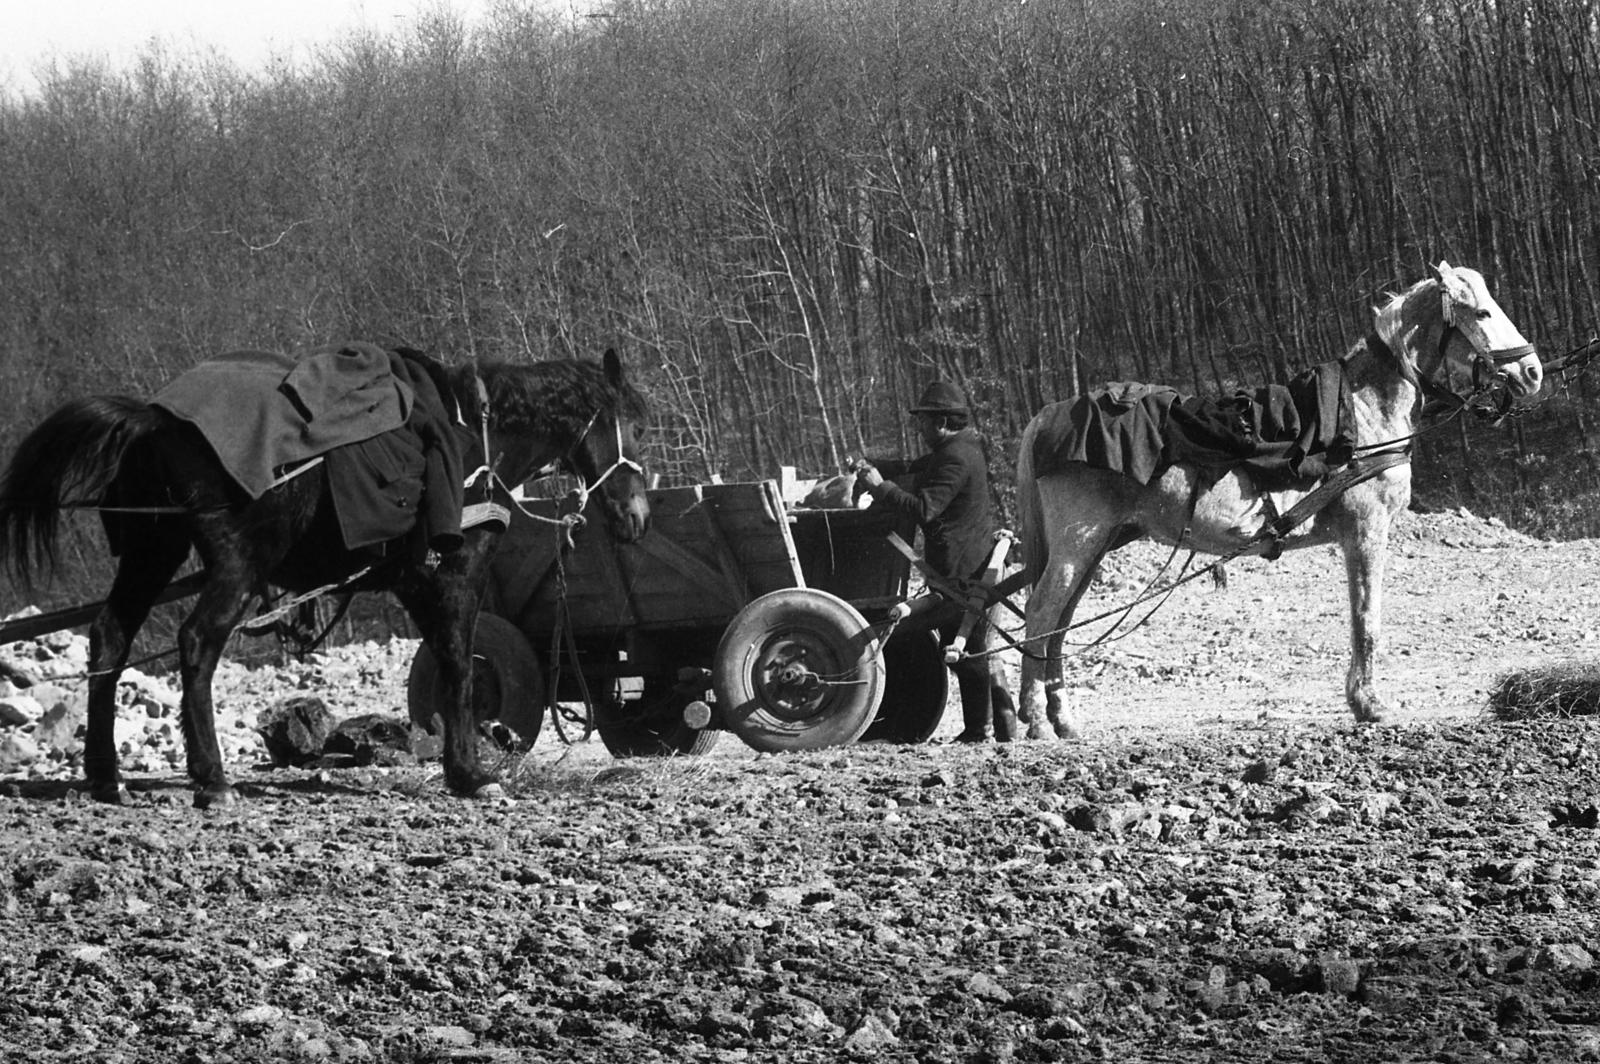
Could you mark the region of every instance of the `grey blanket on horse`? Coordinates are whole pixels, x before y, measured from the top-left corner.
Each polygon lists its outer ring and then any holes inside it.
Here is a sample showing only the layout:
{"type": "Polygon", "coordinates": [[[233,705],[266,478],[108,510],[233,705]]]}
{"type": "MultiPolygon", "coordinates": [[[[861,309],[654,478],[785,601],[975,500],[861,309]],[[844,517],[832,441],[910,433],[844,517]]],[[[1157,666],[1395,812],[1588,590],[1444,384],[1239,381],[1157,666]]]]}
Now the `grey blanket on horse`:
{"type": "Polygon", "coordinates": [[[1286,385],[1271,385],[1218,400],[1186,396],[1167,386],[1125,382],[1045,407],[1034,441],[1032,458],[1035,476],[1057,472],[1069,463],[1082,463],[1124,474],[1146,484],[1174,464],[1195,464],[1216,477],[1232,469],[1243,469],[1265,490],[1304,487],[1350,461],[1353,451],[1354,422],[1343,361],[1315,365],[1286,385]]]}
{"type": "Polygon", "coordinates": [[[355,549],[398,538],[414,528],[421,514],[430,544],[445,552],[460,545],[463,455],[469,441],[455,427],[443,399],[448,393],[437,364],[414,352],[388,352],[372,344],[356,343],[314,352],[300,359],[274,352],[240,350],[200,364],[167,385],[151,402],[199,428],[232,478],[253,499],[270,489],[281,469],[326,454],[329,483],[346,548],[355,549]]]}

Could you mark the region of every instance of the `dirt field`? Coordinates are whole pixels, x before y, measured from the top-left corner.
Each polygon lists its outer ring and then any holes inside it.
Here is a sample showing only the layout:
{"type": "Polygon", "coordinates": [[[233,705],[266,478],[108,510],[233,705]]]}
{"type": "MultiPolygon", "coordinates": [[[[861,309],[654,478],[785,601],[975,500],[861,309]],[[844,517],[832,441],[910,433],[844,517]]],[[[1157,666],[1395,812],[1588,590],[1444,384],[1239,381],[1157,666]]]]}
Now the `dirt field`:
{"type": "MultiPolygon", "coordinates": [[[[157,753],[136,779],[142,803],[114,809],[86,803],[56,769],[18,771],[0,790],[0,1059],[112,1061],[1043,1061],[1600,1060],[1600,803],[1595,726],[1587,721],[1496,723],[1485,716],[1485,694],[1507,670],[1594,654],[1598,543],[1540,544],[1487,522],[1458,514],[1406,517],[1389,570],[1383,679],[1394,710],[1386,725],[1356,728],[1342,702],[1347,633],[1342,567],[1329,549],[1231,566],[1226,590],[1199,581],[1179,591],[1142,631],[1078,660],[1073,674],[1095,730],[1080,744],[860,746],[801,756],[757,756],[729,736],[703,760],[612,762],[596,740],[564,748],[547,733],[529,756],[506,765],[513,800],[489,805],[445,798],[434,766],[269,771],[243,738],[236,770],[248,801],[204,815],[157,753]]],[[[345,714],[402,706],[405,649],[367,647],[298,671],[228,672],[225,729],[246,737],[255,712],[289,694],[317,693],[345,714]]],[[[1160,555],[1147,550],[1111,563],[1090,613],[1136,592],[1160,555]]]]}

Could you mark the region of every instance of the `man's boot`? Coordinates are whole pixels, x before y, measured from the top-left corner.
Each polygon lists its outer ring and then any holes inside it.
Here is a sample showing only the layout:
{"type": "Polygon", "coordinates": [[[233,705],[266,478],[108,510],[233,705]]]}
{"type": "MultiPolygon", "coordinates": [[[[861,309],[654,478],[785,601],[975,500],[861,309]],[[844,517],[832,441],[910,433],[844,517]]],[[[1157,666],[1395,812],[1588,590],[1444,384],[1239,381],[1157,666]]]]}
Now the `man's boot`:
{"type": "Polygon", "coordinates": [[[974,714],[967,712],[964,706],[963,718],[965,723],[963,729],[956,738],[956,742],[976,744],[989,742],[991,737],[986,722],[979,722],[974,714]]]}
{"type": "Polygon", "coordinates": [[[1006,743],[1018,740],[1022,737],[1016,712],[1014,701],[1008,689],[1002,684],[992,690],[994,736],[997,742],[1006,743]]]}
{"type": "Polygon", "coordinates": [[[963,714],[963,729],[956,739],[960,743],[984,743],[990,740],[990,718],[991,714],[990,691],[986,676],[973,675],[973,669],[956,669],[963,714]]]}

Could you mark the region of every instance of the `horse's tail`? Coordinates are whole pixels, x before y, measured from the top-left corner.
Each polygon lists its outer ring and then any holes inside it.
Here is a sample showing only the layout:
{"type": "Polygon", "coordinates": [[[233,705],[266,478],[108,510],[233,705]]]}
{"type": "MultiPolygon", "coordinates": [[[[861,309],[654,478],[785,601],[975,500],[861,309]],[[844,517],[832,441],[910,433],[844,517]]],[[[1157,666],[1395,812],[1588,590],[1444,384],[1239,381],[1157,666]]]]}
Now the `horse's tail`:
{"type": "Polygon", "coordinates": [[[1042,505],[1033,466],[1034,439],[1038,430],[1039,420],[1036,416],[1028,425],[1022,437],[1017,463],[1017,487],[1016,504],[1018,512],[1019,536],[1028,586],[1035,586],[1042,575],[1048,546],[1044,537],[1042,505]]]}
{"type": "Polygon", "coordinates": [[[162,424],[160,413],[147,403],[127,397],[107,396],[74,400],[56,410],[22,440],[0,479],[0,564],[8,563],[20,581],[28,583],[35,568],[55,568],[59,517],[63,504],[75,500],[98,501],[114,480],[129,446],[162,424]]]}

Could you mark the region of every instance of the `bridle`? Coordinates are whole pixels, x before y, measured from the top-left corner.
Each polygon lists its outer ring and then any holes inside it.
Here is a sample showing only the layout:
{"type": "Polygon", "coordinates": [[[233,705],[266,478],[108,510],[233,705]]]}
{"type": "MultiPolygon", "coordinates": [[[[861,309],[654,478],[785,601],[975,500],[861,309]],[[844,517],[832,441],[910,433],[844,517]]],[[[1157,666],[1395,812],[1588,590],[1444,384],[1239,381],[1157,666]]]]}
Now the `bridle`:
{"type": "MultiPolygon", "coordinates": [[[[1442,326],[1437,347],[1439,363],[1445,377],[1444,384],[1416,368],[1400,362],[1402,375],[1416,386],[1426,406],[1452,414],[1470,406],[1488,417],[1503,417],[1509,410],[1513,400],[1508,392],[1486,407],[1474,407],[1474,403],[1491,391],[1502,376],[1502,367],[1516,363],[1536,353],[1535,345],[1525,344],[1507,348],[1487,350],[1480,348],[1457,321],[1461,306],[1441,283],[1442,326]],[[1455,336],[1460,336],[1472,349],[1471,372],[1471,391],[1462,396],[1449,386],[1450,364],[1447,347],[1455,336]]],[[[1368,339],[1368,348],[1392,354],[1386,343],[1374,333],[1368,339]]]]}
{"type": "Polygon", "coordinates": [[[574,457],[598,420],[601,411],[597,409],[567,451],[531,474],[528,480],[550,476],[563,468],[569,469],[578,482],[576,507],[574,512],[558,518],[551,518],[533,511],[524,506],[516,491],[499,476],[496,467],[499,461],[490,462],[489,421],[489,399],[481,378],[477,381],[479,390],[481,443],[486,461],[466,479],[465,486],[470,487],[480,476],[485,477],[485,493],[490,494],[498,486],[524,515],[536,521],[567,525],[569,530],[584,523],[583,512],[586,508],[591,494],[620,469],[630,469],[644,477],[644,467],[626,455],[623,444],[620,418],[612,420],[617,458],[590,483],[577,467],[574,457]]]}
{"type": "Polygon", "coordinates": [[[631,469],[643,478],[645,472],[642,465],[625,454],[621,431],[621,418],[613,418],[616,459],[590,484],[586,483],[581,473],[572,461],[572,456],[587,437],[599,415],[598,409],[562,460],[572,469],[579,483],[578,494],[578,512],[581,513],[586,506],[591,493],[600,488],[605,481],[620,469],[631,469]]]}

